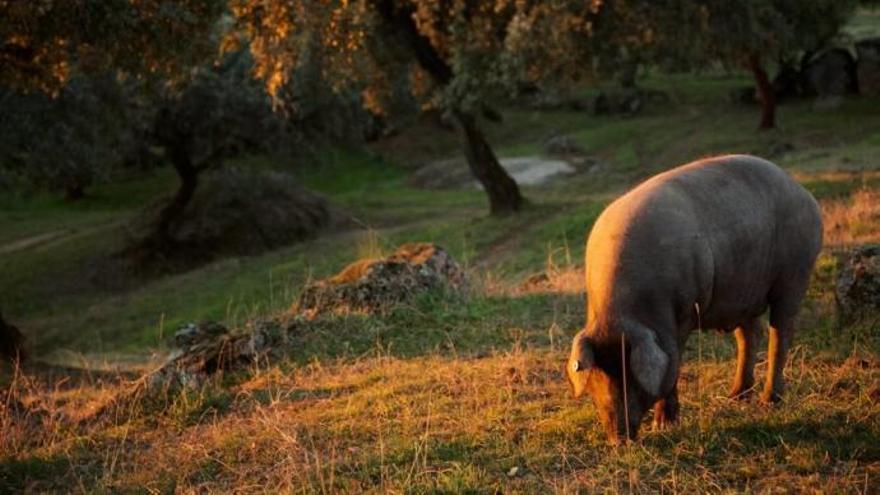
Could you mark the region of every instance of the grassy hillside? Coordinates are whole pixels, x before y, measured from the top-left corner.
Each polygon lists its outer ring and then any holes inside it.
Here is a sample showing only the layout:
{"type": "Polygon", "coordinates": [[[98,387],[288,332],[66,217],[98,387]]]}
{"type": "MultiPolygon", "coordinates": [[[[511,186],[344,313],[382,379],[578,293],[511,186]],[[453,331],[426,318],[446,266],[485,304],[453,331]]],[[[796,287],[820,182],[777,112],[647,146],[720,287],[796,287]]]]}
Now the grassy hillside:
{"type": "Polygon", "coordinates": [[[48,198],[0,198],[0,299],[4,313],[28,334],[41,371],[17,377],[4,367],[1,380],[46,412],[23,417],[0,407],[0,491],[34,490],[96,492],[138,491],[355,492],[459,493],[611,492],[874,492],[880,481],[880,335],[872,321],[842,329],[836,326],[832,292],[839,248],[880,239],[880,99],[851,98],[835,109],[819,110],[809,100],[787,104],[780,109],[780,129],[757,133],[758,109],[727,103],[727,93],[744,82],[737,76],[651,78],[645,85],[669,92],[672,100],[631,117],[594,117],[571,111],[507,110],[504,124],[486,128],[501,156],[538,155],[547,136],[570,134],[602,164],[596,170],[524,191],[531,204],[520,216],[488,219],[484,195],[478,190],[420,190],[408,184],[408,173],[417,164],[458,154],[456,135],[423,124],[379,144],[371,152],[329,152],[312,168],[251,158],[248,165],[294,170],[306,185],[327,195],[364,225],[254,257],[226,259],[186,273],[109,288],[101,283],[101,257],[119,246],[125,225],[141,206],[174,189],[173,177],[163,170],[150,178],[96,188],[92,196],[74,207],[48,198]],[[604,205],[642,178],[705,155],[730,152],[758,153],[784,166],[821,200],[825,213],[827,249],[820,260],[787,371],[790,387],[785,401],[773,410],[722,398],[733,372],[731,337],[709,332],[692,337],[681,384],[683,423],[668,433],[646,435],[641,443],[611,451],[605,446],[592,406],[571,400],[561,372],[571,335],[584,322],[583,288],[580,282],[584,237],[604,205]],[[214,319],[233,326],[287,309],[307,280],[331,274],[355,258],[386,252],[406,241],[434,241],[468,268],[474,291],[465,303],[428,295],[384,318],[356,316],[327,320],[295,336],[284,358],[159,401],[125,403],[110,415],[94,416],[131,385],[125,379],[154,365],[165,352],[175,329],[191,320],[214,319]],[[527,275],[546,270],[554,284],[550,290],[522,290],[527,275]]]}

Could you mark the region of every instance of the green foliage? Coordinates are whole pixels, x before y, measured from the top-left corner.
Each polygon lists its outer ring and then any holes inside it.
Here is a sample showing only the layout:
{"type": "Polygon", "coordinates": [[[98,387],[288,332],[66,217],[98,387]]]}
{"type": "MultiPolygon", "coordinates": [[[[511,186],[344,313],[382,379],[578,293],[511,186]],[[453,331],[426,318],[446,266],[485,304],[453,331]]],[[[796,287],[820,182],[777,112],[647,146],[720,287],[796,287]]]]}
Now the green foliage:
{"type": "Polygon", "coordinates": [[[128,88],[111,76],[91,77],[82,76],[69,80],[54,99],[39,93],[24,95],[8,92],[0,94],[4,110],[0,118],[0,172],[8,182],[25,182],[35,187],[64,192],[68,199],[77,199],[85,193],[85,189],[97,180],[106,179],[124,161],[137,129],[128,88]]]}
{"type": "Polygon", "coordinates": [[[225,2],[221,0],[102,0],[26,1],[4,0],[0,5],[0,85],[27,92],[34,91],[56,93],[79,71],[102,73],[108,69],[120,69],[130,73],[146,76],[180,76],[195,62],[213,53],[216,45],[216,37],[212,36],[217,21],[224,10],[225,2]]]}
{"type": "Polygon", "coordinates": [[[719,61],[729,66],[742,67],[750,56],[757,56],[765,63],[777,63],[804,52],[813,52],[825,46],[840,30],[854,12],[858,2],[852,0],[771,0],[752,0],[733,2],[722,0],[680,0],[680,4],[686,6],[681,12],[700,13],[696,17],[671,19],[676,23],[667,26],[680,34],[678,40],[699,49],[699,56],[694,60],[698,65],[719,61]]]}

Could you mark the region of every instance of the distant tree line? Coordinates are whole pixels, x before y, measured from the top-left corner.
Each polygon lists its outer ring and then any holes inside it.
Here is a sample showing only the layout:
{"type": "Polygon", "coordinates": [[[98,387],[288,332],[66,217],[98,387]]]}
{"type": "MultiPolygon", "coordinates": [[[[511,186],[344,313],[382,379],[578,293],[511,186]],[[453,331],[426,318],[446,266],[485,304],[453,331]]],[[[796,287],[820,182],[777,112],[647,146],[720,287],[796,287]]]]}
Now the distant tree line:
{"type": "Polygon", "coordinates": [[[6,181],[20,181],[60,191],[71,201],[83,195],[92,182],[160,157],[180,176],[180,188],[156,221],[160,238],[192,196],[200,172],[241,151],[302,147],[313,134],[344,136],[376,135],[375,123],[401,112],[430,108],[444,112],[458,124],[463,152],[474,176],[483,185],[493,215],[520,211],[525,201],[516,183],[502,167],[482,129],[484,120],[499,121],[502,115],[492,106],[503,95],[515,95],[525,84],[541,88],[577,86],[615,77],[622,86],[633,86],[640,66],[676,71],[722,66],[746,70],[754,77],[762,106],[760,128],[775,126],[776,103],[767,71],[826,46],[860,3],[855,0],[556,0],[368,0],[311,2],[304,0],[79,0],[27,2],[0,0],[0,168],[6,181]]]}

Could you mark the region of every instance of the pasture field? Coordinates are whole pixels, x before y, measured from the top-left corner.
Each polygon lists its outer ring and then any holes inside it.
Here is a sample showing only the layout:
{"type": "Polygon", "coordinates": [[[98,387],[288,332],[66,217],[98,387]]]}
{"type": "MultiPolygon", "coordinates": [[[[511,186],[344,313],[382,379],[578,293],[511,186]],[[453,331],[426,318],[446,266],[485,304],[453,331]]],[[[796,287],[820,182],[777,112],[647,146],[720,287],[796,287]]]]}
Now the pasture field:
{"type": "MultiPolygon", "coordinates": [[[[108,286],[102,260],[121,244],[127,224],[140,208],[174,189],[174,177],[166,167],[145,178],[96,187],[93,195],[74,207],[47,197],[0,197],[0,296],[4,314],[27,334],[34,360],[22,370],[0,368],[0,382],[33,412],[23,414],[10,399],[0,409],[0,492],[170,492],[613,493],[878,493],[880,478],[880,315],[847,327],[837,325],[833,291],[841,257],[848,247],[880,240],[880,99],[846,98],[837,109],[820,109],[807,99],[782,105],[777,130],[757,133],[758,108],[728,103],[727,94],[746,80],[738,76],[649,77],[644,86],[669,92],[671,101],[650,106],[635,116],[591,116],[575,111],[506,109],[503,124],[485,124],[500,156],[540,155],[546,138],[565,133],[583,146],[599,165],[562,180],[523,189],[530,203],[522,214],[498,219],[487,217],[484,193],[475,189],[423,190],[407,182],[415,165],[458,153],[456,135],[423,123],[365,151],[329,150],[308,167],[251,156],[237,165],[289,170],[357,219],[358,225],[258,256],[224,259],[185,273],[144,280],[122,279],[108,286]],[[785,167],[821,201],[826,224],[826,247],[818,263],[786,373],[789,385],[784,401],[774,408],[724,399],[734,369],[732,337],[708,331],[692,336],[681,378],[682,422],[669,432],[644,434],[640,442],[612,450],[606,446],[591,404],[571,399],[562,371],[571,337],[584,321],[583,257],[585,236],[604,205],[641,179],[699,157],[730,152],[758,154],[785,167]],[[428,294],[384,317],[355,315],[322,320],[293,335],[281,358],[219,377],[198,390],[185,390],[152,400],[120,400],[138,376],[155,367],[168,352],[174,331],[188,322],[212,319],[237,328],[251,319],[285,312],[307,281],[331,275],[356,258],[391,252],[399,243],[430,241],[445,247],[468,271],[472,288],[464,300],[428,294]],[[544,271],[551,283],[539,288],[522,285],[530,275],[544,271]]],[[[765,352],[759,352],[758,378],[763,376],[765,352]]]]}

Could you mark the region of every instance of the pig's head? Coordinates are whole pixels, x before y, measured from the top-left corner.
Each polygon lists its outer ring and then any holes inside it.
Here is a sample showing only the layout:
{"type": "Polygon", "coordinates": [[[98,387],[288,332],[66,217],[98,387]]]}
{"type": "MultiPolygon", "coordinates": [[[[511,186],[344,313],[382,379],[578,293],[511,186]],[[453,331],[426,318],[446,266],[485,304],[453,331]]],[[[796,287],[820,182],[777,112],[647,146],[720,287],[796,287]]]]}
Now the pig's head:
{"type": "Polygon", "coordinates": [[[576,399],[587,393],[591,396],[610,443],[617,444],[629,439],[635,439],[644,414],[663,393],[661,389],[669,364],[669,357],[658,345],[653,333],[644,328],[644,332],[627,333],[622,347],[620,339],[603,339],[611,342],[594,343],[583,330],[574,337],[571,353],[565,371],[576,399]],[[626,379],[626,388],[624,391],[624,375],[626,379]]]}

